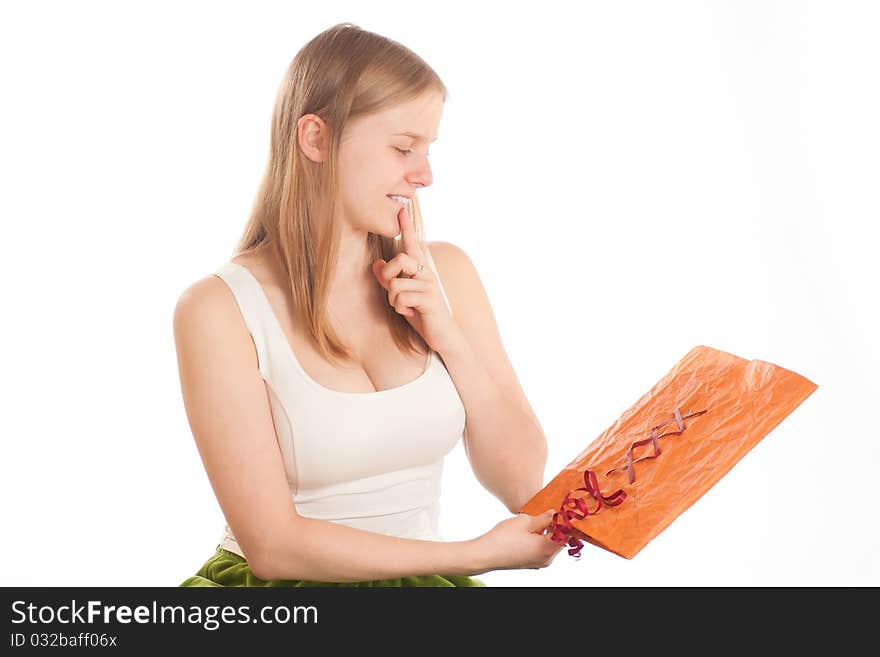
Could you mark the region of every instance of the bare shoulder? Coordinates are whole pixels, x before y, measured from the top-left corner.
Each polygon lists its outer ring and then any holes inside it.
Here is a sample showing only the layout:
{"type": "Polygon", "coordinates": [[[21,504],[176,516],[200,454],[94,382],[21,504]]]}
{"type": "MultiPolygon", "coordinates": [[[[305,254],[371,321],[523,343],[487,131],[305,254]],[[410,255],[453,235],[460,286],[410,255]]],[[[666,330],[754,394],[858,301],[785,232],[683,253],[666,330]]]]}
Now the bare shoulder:
{"type": "Polygon", "coordinates": [[[473,305],[475,293],[484,303],[488,303],[479,275],[471,258],[462,248],[455,244],[445,241],[431,241],[426,245],[436,266],[437,273],[456,316],[460,316],[461,312],[470,312],[468,307],[473,305]]]}
{"type": "Polygon", "coordinates": [[[441,262],[449,268],[454,267],[457,265],[466,264],[473,266],[467,253],[459,246],[453,243],[446,241],[432,241],[427,243],[430,254],[439,268],[441,267],[441,262]]]}
{"type": "Polygon", "coordinates": [[[447,281],[454,287],[471,283],[478,275],[474,264],[471,258],[459,245],[446,241],[431,241],[426,245],[435,264],[443,284],[447,287],[447,281]]]}
{"type": "Polygon", "coordinates": [[[239,312],[234,296],[225,281],[213,274],[209,274],[188,285],[180,294],[175,305],[173,318],[175,333],[192,329],[204,328],[209,325],[218,328],[231,326],[239,318],[239,312]]]}
{"type": "Polygon", "coordinates": [[[173,333],[180,365],[185,360],[207,357],[212,350],[215,358],[237,362],[239,367],[247,370],[258,369],[258,362],[256,348],[236,299],[228,284],[217,275],[208,274],[187,286],[179,295],[173,313],[173,333]]]}
{"type": "MultiPolygon", "coordinates": [[[[182,314],[184,318],[189,317],[215,320],[220,319],[241,320],[240,313],[235,297],[227,283],[217,275],[210,273],[197,280],[184,289],[178,299],[175,311],[175,323],[178,319],[178,313],[182,314]]],[[[240,253],[231,258],[229,262],[246,268],[255,279],[265,288],[272,288],[276,280],[273,267],[262,252],[253,251],[240,253]]]]}
{"type": "Polygon", "coordinates": [[[225,305],[223,302],[228,295],[224,290],[229,288],[224,281],[212,274],[208,274],[185,287],[180,294],[177,300],[176,309],[190,310],[203,310],[225,305]]]}

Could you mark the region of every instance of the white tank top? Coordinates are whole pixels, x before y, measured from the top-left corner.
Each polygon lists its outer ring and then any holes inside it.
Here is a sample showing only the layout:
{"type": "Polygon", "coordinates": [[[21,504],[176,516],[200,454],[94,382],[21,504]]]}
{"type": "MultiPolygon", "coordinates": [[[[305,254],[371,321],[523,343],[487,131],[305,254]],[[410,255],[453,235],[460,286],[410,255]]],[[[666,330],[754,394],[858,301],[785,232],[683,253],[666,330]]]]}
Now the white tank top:
{"type": "MultiPolygon", "coordinates": [[[[395,388],[372,392],[342,392],[325,387],[311,378],[299,363],[261,285],[246,267],[229,261],[212,273],[225,281],[234,295],[257,350],[259,369],[268,392],[276,435],[293,501],[300,515],[334,522],[359,529],[406,538],[443,540],[439,525],[441,478],[444,458],[462,438],[466,414],[458,392],[441,359],[429,348],[425,371],[415,379],[395,388]]],[[[219,541],[222,548],[244,555],[227,523],[219,541]]],[[[428,265],[436,272],[435,264],[426,249],[428,265]]],[[[440,291],[448,307],[452,310],[441,282],[440,291]]]]}

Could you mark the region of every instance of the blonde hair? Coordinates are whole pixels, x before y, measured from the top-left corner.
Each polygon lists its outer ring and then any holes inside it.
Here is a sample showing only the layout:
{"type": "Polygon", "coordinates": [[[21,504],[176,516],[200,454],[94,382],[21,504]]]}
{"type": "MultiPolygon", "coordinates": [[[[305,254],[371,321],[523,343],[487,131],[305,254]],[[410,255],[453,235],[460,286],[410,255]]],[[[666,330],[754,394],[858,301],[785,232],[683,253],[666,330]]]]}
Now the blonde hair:
{"type": "MultiPolygon", "coordinates": [[[[446,100],[448,91],[438,75],[424,60],[403,45],[350,23],[339,23],[322,32],[305,44],[290,63],[279,89],[272,116],[269,159],[248,220],[234,255],[265,245],[285,269],[290,286],[294,314],[302,319],[326,359],[351,357],[349,351],[332,328],[325,312],[330,277],[337,263],[339,236],[335,220],[341,192],[337,156],[341,133],[349,120],[378,112],[435,90],[446,100]],[[330,132],[329,152],[323,162],[313,162],[299,147],[297,122],[304,114],[315,114],[324,121],[330,132]]],[[[400,349],[416,351],[414,328],[385,301],[382,305],[393,339],[400,349]]],[[[400,239],[368,233],[371,262],[379,258],[390,260],[403,250],[400,239]]],[[[411,207],[417,237],[424,250],[424,230],[418,200],[414,195],[411,207]]],[[[385,290],[376,284],[377,295],[384,300],[385,290]]]]}

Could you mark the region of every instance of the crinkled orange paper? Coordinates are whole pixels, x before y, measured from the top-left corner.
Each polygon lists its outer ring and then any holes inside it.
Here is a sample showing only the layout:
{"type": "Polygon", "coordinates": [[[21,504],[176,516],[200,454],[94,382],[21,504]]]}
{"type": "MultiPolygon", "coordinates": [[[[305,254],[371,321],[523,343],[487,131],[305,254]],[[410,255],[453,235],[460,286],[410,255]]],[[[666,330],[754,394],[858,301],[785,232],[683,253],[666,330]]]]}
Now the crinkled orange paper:
{"type": "Polygon", "coordinates": [[[765,361],[749,360],[705,346],[698,346],[691,350],[654,386],[519,510],[534,516],[550,508],[558,509],[552,525],[557,541],[578,547],[568,553],[578,555],[583,540],[630,559],[726,474],[747,453],[819,386],[801,375],[765,361]]]}

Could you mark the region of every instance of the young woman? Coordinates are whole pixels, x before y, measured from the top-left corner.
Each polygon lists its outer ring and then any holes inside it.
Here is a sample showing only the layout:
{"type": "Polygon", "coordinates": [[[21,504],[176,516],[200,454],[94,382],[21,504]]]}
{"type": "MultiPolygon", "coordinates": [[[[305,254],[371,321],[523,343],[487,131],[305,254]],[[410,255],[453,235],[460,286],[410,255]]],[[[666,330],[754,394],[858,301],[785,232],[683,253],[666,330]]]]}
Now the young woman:
{"type": "Polygon", "coordinates": [[[427,150],[436,137],[447,88],[423,60],[399,43],[344,22],[308,41],[292,61],[278,94],[272,119],[270,158],[248,224],[231,260],[187,288],[176,303],[173,323],[182,392],[189,423],[207,473],[227,523],[215,553],[183,586],[485,586],[475,575],[497,569],[547,567],[562,548],[544,534],[552,515],[529,516],[517,510],[542,487],[547,442],[504,351],[488,299],[472,262],[461,248],[446,242],[424,242],[417,191],[433,182],[427,150]],[[513,513],[482,535],[466,541],[443,541],[438,522],[442,464],[461,438],[478,481],[513,513]]]}

